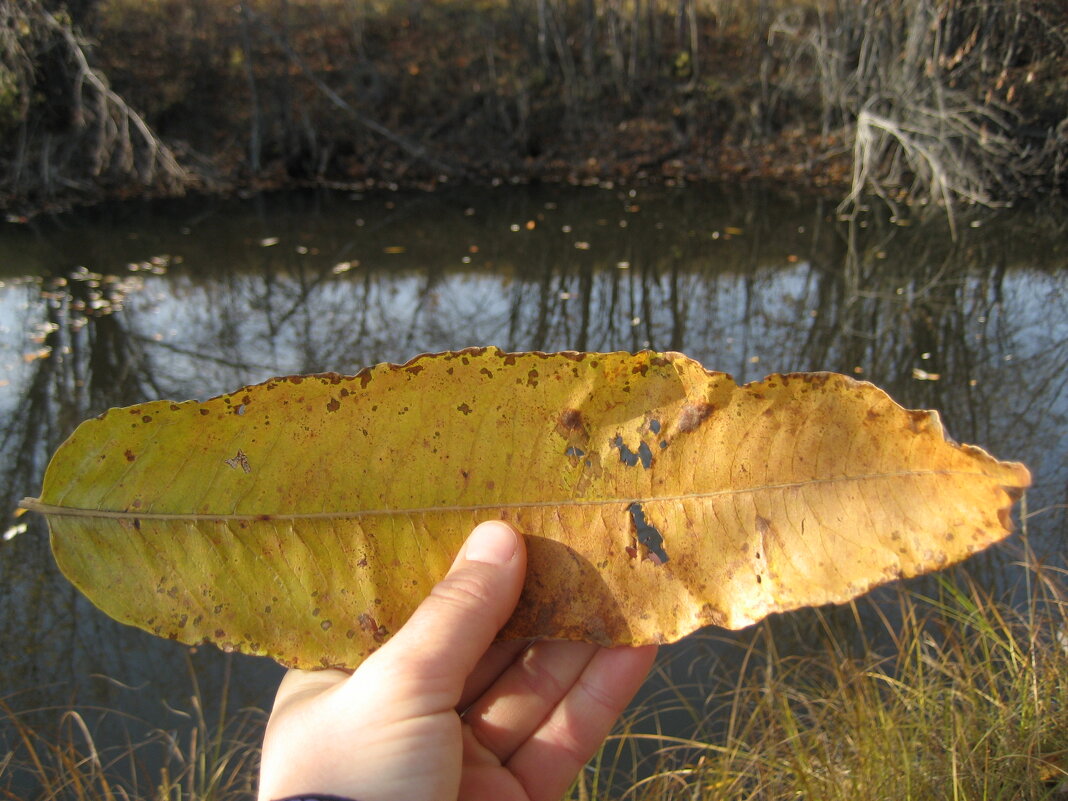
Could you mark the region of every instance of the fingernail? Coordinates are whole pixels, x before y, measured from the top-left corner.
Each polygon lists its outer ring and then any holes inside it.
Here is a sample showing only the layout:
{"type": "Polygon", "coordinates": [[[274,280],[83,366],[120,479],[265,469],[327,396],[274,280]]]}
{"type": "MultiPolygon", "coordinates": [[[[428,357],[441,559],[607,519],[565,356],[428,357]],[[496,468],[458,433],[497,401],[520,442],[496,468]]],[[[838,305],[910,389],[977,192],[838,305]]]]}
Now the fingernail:
{"type": "Polygon", "coordinates": [[[468,538],[465,556],[467,560],[499,565],[503,565],[512,559],[516,552],[517,544],[517,536],[508,524],[497,521],[490,521],[479,524],[468,538]]]}

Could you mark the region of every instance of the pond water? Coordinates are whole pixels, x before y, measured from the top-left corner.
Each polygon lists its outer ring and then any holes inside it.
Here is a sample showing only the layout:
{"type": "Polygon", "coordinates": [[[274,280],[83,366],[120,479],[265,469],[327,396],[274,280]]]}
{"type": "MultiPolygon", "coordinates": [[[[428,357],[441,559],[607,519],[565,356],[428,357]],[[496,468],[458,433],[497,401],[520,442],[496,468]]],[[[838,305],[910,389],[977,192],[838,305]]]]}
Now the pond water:
{"type": "MultiPolygon", "coordinates": [[[[268,705],[281,670],[265,660],[224,656],[211,648],[190,649],[111,622],[92,608],[55,570],[42,520],[13,516],[19,498],[37,494],[46,459],[78,422],[107,408],[155,398],[205,398],[277,375],[324,371],[349,373],[380,361],[405,361],[420,353],[491,343],[507,350],[680,350],[742,382],[780,371],[832,370],[874,381],[906,406],[939,409],[952,436],[1029,465],[1036,480],[1027,500],[1029,545],[1044,558],[1063,561],[1068,454],[1068,254],[1063,224],[1015,209],[959,221],[954,239],[941,218],[926,222],[875,208],[847,224],[828,201],[762,190],[501,188],[424,194],[289,193],[237,201],[206,199],[112,206],[0,227],[0,470],[7,532],[0,544],[0,696],[16,710],[45,709],[70,703],[117,709],[152,726],[181,727],[195,680],[203,705],[215,710],[225,689],[231,706],[268,705]]],[[[1020,537],[982,562],[990,581],[1016,555],[1020,537]]],[[[667,653],[702,653],[699,636],[667,653]]]]}

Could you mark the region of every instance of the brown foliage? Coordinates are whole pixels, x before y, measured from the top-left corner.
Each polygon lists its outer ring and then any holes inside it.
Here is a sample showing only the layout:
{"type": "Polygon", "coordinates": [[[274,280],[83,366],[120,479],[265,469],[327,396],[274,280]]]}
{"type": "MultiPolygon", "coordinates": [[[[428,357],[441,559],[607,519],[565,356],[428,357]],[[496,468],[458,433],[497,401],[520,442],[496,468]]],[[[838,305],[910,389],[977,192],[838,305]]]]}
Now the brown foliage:
{"type": "MultiPolygon", "coordinates": [[[[852,177],[855,192],[875,189],[888,197],[993,203],[1033,193],[1063,190],[1068,162],[1068,108],[1063,76],[1068,73],[1068,10],[1053,0],[1021,0],[996,4],[965,0],[876,0],[863,6],[832,0],[751,4],[719,3],[713,11],[688,0],[678,3],[611,0],[531,0],[502,4],[423,0],[401,4],[326,0],[244,0],[236,6],[207,0],[104,0],[85,24],[92,39],[91,65],[109,78],[117,95],[192,164],[224,184],[267,185],[295,182],[435,181],[442,175],[479,180],[720,179],[728,175],[784,178],[813,185],[847,186],[852,177]]],[[[0,82],[0,110],[38,131],[57,104],[35,110],[7,102],[0,82]]],[[[80,72],[67,68],[43,83],[51,91],[66,91],[80,72]]],[[[21,186],[8,175],[7,190],[18,193],[21,186]]],[[[3,8],[17,7],[26,0],[3,0],[3,8]]],[[[0,157],[18,163],[9,146],[0,157]]]]}

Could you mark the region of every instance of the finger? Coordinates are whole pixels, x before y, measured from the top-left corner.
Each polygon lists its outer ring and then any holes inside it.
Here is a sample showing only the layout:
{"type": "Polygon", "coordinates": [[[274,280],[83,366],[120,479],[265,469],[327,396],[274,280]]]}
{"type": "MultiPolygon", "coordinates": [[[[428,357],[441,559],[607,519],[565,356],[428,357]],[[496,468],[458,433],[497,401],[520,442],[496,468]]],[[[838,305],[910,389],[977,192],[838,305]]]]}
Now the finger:
{"type": "Polygon", "coordinates": [[[461,714],[492,685],[509,667],[524,650],[531,646],[532,642],[528,640],[496,641],[486,652],[472,671],[468,678],[456,708],[461,714]]]}
{"type": "Polygon", "coordinates": [[[594,754],[640,686],[651,666],[657,650],[655,645],[639,648],[602,649],[596,654],[574,686],[526,743],[521,746],[506,764],[526,789],[531,801],[559,799],[589,759],[594,754]]]}
{"type": "Polygon", "coordinates": [[[585,642],[543,641],[535,644],[521,655],[482,696],[464,713],[464,718],[481,744],[492,752],[502,764],[534,733],[557,705],[572,689],[601,647],[585,642]]]}
{"type": "Polygon", "coordinates": [[[427,714],[455,708],[467,678],[511,614],[518,600],[525,572],[526,554],[522,539],[510,526],[498,521],[488,521],[477,526],[465,543],[445,578],[436,585],[400,630],[380,649],[365,661],[357,677],[373,672],[389,678],[380,685],[390,688],[390,698],[382,701],[403,704],[407,715],[427,714]]]}

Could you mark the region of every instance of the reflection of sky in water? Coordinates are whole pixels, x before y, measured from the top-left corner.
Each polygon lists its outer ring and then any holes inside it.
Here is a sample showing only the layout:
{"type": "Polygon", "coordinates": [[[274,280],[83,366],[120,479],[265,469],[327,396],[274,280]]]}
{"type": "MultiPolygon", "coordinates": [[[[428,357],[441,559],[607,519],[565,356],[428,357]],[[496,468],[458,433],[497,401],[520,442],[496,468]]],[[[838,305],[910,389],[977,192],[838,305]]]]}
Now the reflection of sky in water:
{"type": "MultiPolygon", "coordinates": [[[[37,236],[24,270],[8,255],[0,295],[0,413],[6,421],[0,458],[7,504],[38,491],[40,466],[71,426],[106,407],[154,397],[206,397],[281,374],[334,370],[347,373],[380,361],[404,361],[419,353],[491,343],[510,350],[680,349],[708,366],[750,381],[776,371],[830,369],[873,380],[906,406],[940,409],[953,436],[1028,463],[1037,478],[1030,509],[1064,503],[1068,472],[1068,277],[1049,235],[1020,236],[1018,218],[977,231],[965,230],[956,246],[937,227],[934,233],[883,227],[850,254],[840,233],[805,203],[767,202],[746,219],[747,234],[727,242],[696,234],[746,216],[743,207],[715,197],[679,212],[676,198],[648,199],[624,232],[594,222],[619,213],[613,198],[562,195],[552,219],[574,225],[575,235],[525,234],[509,230],[547,205],[509,194],[475,218],[462,214],[469,201],[419,199],[409,214],[398,208],[354,231],[355,205],[341,202],[208,217],[206,232],[179,215],[80,230],[37,236]],[[127,276],[126,263],[161,253],[182,254],[165,275],[141,274],[142,286],[125,297],[122,311],[86,322],[63,297],[41,300],[41,284],[16,279],[19,274],[69,270],[77,263],[127,276]],[[321,255],[294,255],[296,240],[316,245],[321,255]],[[339,260],[361,258],[363,263],[337,275],[332,268],[339,260]],[[282,244],[264,249],[257,241],[278,233],[282,244]],[[49,342],[56,348],[46,360],[31,358],[49,342]],[[410,245],[406,254],[386,254],[397,243],[410,245]],[[56,326],[47,343],[31,340],[47,331],[56,326]],[[591,242],[589,250],[574,248],[574,240],[591,242]]],[[[0,634],[11,656],[0,672],[0,687],[31,687],[96,671],[136,685],[151,679],[155,697],[183,698],[182,669],[174,667],[184,649],[105,620],[56,575],[39,521],[30,532],[0,546],[0,571],[8,619],[0,634]]],[[[1032,531],[1063,559],[1064,513],[1051,511],[1032,520],[1032,531]]],[[[277,671],[245,660],[247,702],[264,704],[277,671]]],[[[206,686],[221,681],[217,654],[202,648],[206,686]]],[[[105,702],[116,693],[85,679],[87,696],[105,702]]],[[[0,253],[19,250],[0,239],[0,253]]]]}
{"type": "Polygon", "coordinates": [[[40,321],[38,292],[37,284],[20,281],[5,280],[0,287],[0,413],[6,416],[18,401],[20,391],[30,371],[30,356],[41,346],[32,342],[35,327],[40,321]]]}
{"type": "MultiPolygon", "coordinates": [[[[276,322],[265,311],[253,278],[247,286],[195,284],[172,278],[177,291],[172,298],[154,290],[166,281],[158,278],[127,303],[127,317],[148,344],[153,364],[165,382],[188,394],[199,396],[232,390],[234,382],[256,382],[275,375],[320,370],[352,372],[379,360],[405,360],[419,353],[486,344],[517,350],[536,348],[550,350],[574,348],[583,300],[577,278],[555,282],[546,300],[550,307],[539,325],[535,285],[492,274],[453,274],[444,276],[429,289],[423,276],[401,274],[376,276],[373,290],[363,291],[357,275],[329,281],[305,298],[309,313],[291,315],[282,310],[276,322]]],[[[797,315],[804,312],[805,266],[765,275],[759,287],[757,319],[745,323],[746,299],[742,277],[722,277],[712,289],[702,283],[700,275],[684,277],[686,302],[711,324],[703,333],[722,332],[717,337],[695,336],[690,355],[709,354],[708,367],[759,377],[768,370],[820,368],[797,364],[798,356],[778,344],[797,324],[797,315]]],[[[591,296],[592,314],[601,318],[585,345],[588,350],[669,348],[673,313],[664,300],[673,292],[666,278],[647,282],[634,293],[627,285],[611,320],[606,315],[613,291],[621,289],[597,275],[591,296]]],[[[296,297],[301,288],[285,277],[276,277],[274,293],[296,297]]]]}

